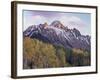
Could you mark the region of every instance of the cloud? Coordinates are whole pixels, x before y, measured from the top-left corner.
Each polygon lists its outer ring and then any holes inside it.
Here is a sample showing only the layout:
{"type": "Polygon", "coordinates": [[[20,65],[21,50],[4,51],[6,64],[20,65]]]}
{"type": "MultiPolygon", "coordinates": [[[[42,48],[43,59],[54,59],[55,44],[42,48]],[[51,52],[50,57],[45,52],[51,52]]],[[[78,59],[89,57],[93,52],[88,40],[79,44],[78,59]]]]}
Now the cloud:
{"type": "Polygon", "coordinates": [[[69,16],[61,15],[63,16],[59,16],[59,20],[65,25],[68,25],[69,20],[69,16]]]}
{"type": "Polygon", "coordinates": [[[85,27],[86,25],[86,24],[83,20],[78,17],[74,16],[70,17],[68,22],[69,24],[74,25],[80,27],[85,27]]]}
{"type": "Polygon", "coordinates": [[[34,16],[33,17],[33,22],[34,24],[38,24],[46,22],[49,24],[51,24],[51,22],[55,21],[53,20],[58,20],[62,22],[65,26],[69,26],[69,28],[78,28],[79,29],[83,27],[85,28],[86,27],[86,23],[81,19],[78,17],[74,16],[60,15],[55,16],[51,17],[49,17],[49,18],[44,16],[38,15],[34,16]]]}
{"type": "Polygon", "coordinates": [[[24,26],[25,24],[24,30],[27,29],[28,26],[36,24],[34,25],[37,25],[42,24],[46,22],[49,24],[50,24],[54,21],[57,20],[61,21],[61,22],[64,26],[68,26],[68,28],[73,29],[73,28],[77,28],[79,30],[84,34],[84,31],[88,30],[88,31],[86,32],[90,32],[89,31],[88,27],[89,29],[89,26],[86,21],[82,20],[84,19],[79,16],[76,16],[73,14],[57,13],[51,13],[53,14],[49,13],[44,13],[46,14],[39,12],[41,13],[33,12],[29,13],[31,12],[27,13],[23,16],[25,16],[24,20],[25,18],[24,22],[24,26]]]}
{"type": "Polygon", "coordinates": [[[60,20],[65,26],[69,26],[69,28],[75,28],[73,27],[78,28],[81,27],[79,28],[86,27],[87,26],[85,22],[81,19],[79,17],[73,16],[61,15],[57,17],[54,18],[60,20]]]}
{"type": "Polygon", "coordinates": [[[82,34],[87,34],[85,35],[89,34],[89,26],[84,22],[86,21],[84,21],[80,18],[75,16],[71,16],[68,21],[67,23],[69,28],[77,28],[81,33],[82,34]]]}
{"type": "Polygon", "coordinates": [[[36,15],[32,15],[30,16],[31,15],[27,16],[28,17],[24,18],[24,30],[25,30],[31,25],[38,25],[43,23],[47,21],[47,20],[44,16],[36,15]]]}
{"type": "Polygon", "coordinates": [[[47,20],[44,16],[36,15],[37,16],[33,16],[32,20],[33,18],[33,23],[36,24],[38,24],[46,22],[47,20]]]}

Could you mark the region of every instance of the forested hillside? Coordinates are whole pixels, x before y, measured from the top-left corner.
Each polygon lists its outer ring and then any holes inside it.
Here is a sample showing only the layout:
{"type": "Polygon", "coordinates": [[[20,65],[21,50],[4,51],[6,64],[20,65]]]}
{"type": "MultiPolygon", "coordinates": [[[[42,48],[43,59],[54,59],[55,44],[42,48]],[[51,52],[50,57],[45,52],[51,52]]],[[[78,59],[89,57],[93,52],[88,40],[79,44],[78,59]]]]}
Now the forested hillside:
{"type": "Polygon", "coordinates": [[[79,49],[74,49],[76,48],[70,49],[66,49],[62,46],[56,46],[52,44],[44,42],[34,38],[35,39],[32,39],[28,37],[24,37],[23,44],[24,48],[23,46],[23,68],[26,69],[42,68],[48,68],[63,67],[79,66],[86,66],[90,65],[90,53],[86,51],[79,49]]]}

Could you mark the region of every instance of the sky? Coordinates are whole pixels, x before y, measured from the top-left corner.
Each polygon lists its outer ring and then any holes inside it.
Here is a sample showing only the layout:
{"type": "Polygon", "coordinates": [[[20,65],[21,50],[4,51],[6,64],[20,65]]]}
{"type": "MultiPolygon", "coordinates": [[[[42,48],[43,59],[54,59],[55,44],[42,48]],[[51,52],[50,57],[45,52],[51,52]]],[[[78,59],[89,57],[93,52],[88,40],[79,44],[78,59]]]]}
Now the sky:
{"type": "Polygon", "coordinates": [[[29,26],[33,25],[37,25],[42,24],[46,22],[49,24],[51,24],[53,21],[58,20],[65,26],[68,26],[69,29],[77,28],[81,33],[81,34],[86,35],[90,35],[91,33],[91,14],[87,13],[83,13],[69,12],[62,12],[48,11],[37,11],[31,10],[33,11],[29,10],[23,10],[23,30],[26,30],[29,26]]]}

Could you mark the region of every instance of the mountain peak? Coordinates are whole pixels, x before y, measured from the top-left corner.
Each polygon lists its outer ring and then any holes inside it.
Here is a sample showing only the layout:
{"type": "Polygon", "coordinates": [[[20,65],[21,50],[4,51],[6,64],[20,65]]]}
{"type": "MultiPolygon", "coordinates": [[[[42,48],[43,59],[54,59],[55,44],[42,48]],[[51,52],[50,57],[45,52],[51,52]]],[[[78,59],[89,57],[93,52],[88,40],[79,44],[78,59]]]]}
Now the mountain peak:
{"type": "Polygon", "coordinates": [[[52,22],[51,25],[52,26],[59,28],[63,28],[65,26],[58,20],[56,20],[52,22]]]}
{"type": "Polygon", "coordinates": [[[48,26],[48,23],[46,22],[45,21],[44,26],[48,26]]]}
{"type": "Polygon", "coordinates": [[[59,24],[62,23],[58,20],[56,20],[51,23],[57,23],[59,24]]]}
{"type": "Polygon", "coordinates": [[[48,24],[46,21],[43,25],[44,27],[45,30],[47,28],[48,24]]]}

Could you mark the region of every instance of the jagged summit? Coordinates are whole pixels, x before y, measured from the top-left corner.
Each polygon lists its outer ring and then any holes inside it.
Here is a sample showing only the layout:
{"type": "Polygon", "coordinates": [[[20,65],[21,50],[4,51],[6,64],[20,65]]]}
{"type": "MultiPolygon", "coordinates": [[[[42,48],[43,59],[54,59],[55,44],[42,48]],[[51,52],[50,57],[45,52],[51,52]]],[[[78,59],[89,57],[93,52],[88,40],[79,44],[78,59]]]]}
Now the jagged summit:
{"type": "Polygon", "coordinates": [[[60,21],[56,20],[52,22],[50,26],[52,26],[60,28],[64,28],[64,26],[60,21]]]}

